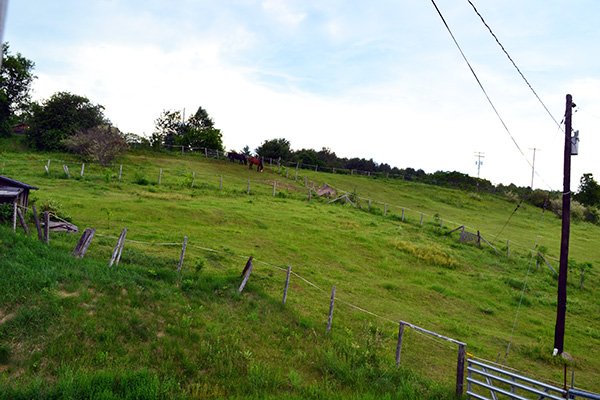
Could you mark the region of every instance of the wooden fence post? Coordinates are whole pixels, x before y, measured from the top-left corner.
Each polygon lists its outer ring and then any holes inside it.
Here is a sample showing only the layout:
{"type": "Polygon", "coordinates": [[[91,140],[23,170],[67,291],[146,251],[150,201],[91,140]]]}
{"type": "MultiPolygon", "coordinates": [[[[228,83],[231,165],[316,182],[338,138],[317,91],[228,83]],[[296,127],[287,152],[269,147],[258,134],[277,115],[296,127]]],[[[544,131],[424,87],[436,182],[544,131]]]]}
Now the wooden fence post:
{"type": "Polygon", "coordinates": [[[286,179],[289,179],[289,168],[286,167],[286,179]]]}
{"type": "Polygon", "coordinates": [[[287,274],[284,291],[283,298],[283,305],[287,304],[286,303],[287,295],[289,284],[291,268],[291,266],[288,266],[287,269],[287,274]]]}
{"type": "Polygon", "coordinates": [[[111,258],[109,262],[109,269],[114,264],[116,260],[118,255],[120,255],[120,251],[122,248],[122,244],[124,241],[127,229],[125,228],[121,233],[119,237],[116,245],[111,256],[111,258]]]}
{"type": "Polygon", "coordinates": [[[423,213],[421,213],[421,216],[420,227],[423,227],[423,213]]]}
{"type": "Polygon", "coordinates": [[[250,192],[250,180],[248,180],[247,183],[247,193],[249,196],[250,192]]]}
{"type": "Polygon", "coordinates": [[[318,170],[318,165],[319,164],[315,165],[315,172],[319,171],[318,170]]]}
{"type": "Polygon", "coordinates": [[[26,222],[20,209],[17,207],[16,209],[19,220],[27,236],[29,236],[29,230],[27,226],[26,222]]]}
{"type": "Polygon", "coordinates": [[[399,330],[397,346],[396,353],[396,368],[398,368],[400,363],[401,350],[402,346],[403,335],[405,326],[401,320],[399,323],[399,330]]]}
{"type": "Polygon", "coordinates": [[[16,229],[17,213],[17,203],[15,198],[15,202],[13,204],[13,233],[16,233],[16,229]]]}
{"type": "Polygon", "coordinates": [[[309,203],[311,200],[311,191],[312,191],[309,187],[308,197],[309,203]]]}
{"type": "Polygon", "coordinates": [[[46,172],[48,176],[50,175],[48,166],[47,165],[43,166],[45,167],[46,172]]]}
{"type": "Polygon", "coordinates": [[[71,254],[77,256],[77,258],[82,258],[85,254],[87,250],[95,232],[95,229],[87,228],[82,235],[80,239],[71,254]]]}
{"type": "Polygon", "coordinates": [[[220,188],[218,189],[222,190],[223,182],[223,177],[221,174],[220,179],[220,188]]]}
{"type": "Polygon", "coordinates": [[[194,171],[193,173],[191,185],[191,189],[192,188],[194,187],[195,173],[194,171]]]}
{"type": "Polygon", "coordinates": [[[330,302],[330,306],[328,319],[327,330],[327,334],[329,334],[332,322],[332,318],[334,307],[335,294],[336,290],[336,286],[333,286],[331,298],[330,302]]]}
{"type": "Polygon", "coordinates": [[[63,167],[64,171],[67,176],[68,179],[70,179],[70,175],[69,172],[68,167],[67,165],[63,165],[63,167]]]}
{"type": "Polygon", "coordinates": [[[47,245],[48,243],[49,245],[49,213],[47,210],[44,214],[44,237],[47,245]]]}
{"type": "Polygon", "coordinates": [[[295,182],[297,182],[298,178],[298,171],[296,168],[295,175],[295,182]]]}
{"type": "Polygon", "coordinates": [[[461,397],[463,393],[464,381],[464,368],[466,352],[466,344],[459,344],[458,358],[457,365],[456,393],[457,397],[461,397]]]}
{"type": "Polygon", "coordinates": [[[158,185],[162,184],[161,183],[162,173],[162,168],[160,168],[159,172],[159,176],[158,185]]]}
{"type": "Polygon", "coordinates": [[[441,219],[440,222],[440,228],[443,229],[443,219],[441,219]]]}
{"type": "Polygon", "coordinates": [[[273,188],[273,196],[275,196],[276,190],[276,181],[274,181],[273,188]]]}
{"type": "Polygon", "coordinates": [[[83,177],[84,173],[85,164],[83,163],[82,162],[81,173],[80,171],[80,176],[83,177]]]}
{"type": "Polygon", "coordinates": [[[403,207],[402,210],[401,221],[404,222],[405,210],[403,207]]]}
{"type": "Polygon", "coordinates": [[[122,171],[122,165],[120,165],[118,180],[119,183],[121,181],[122,171]]]}
{"type": "Polygon", "coordinates": [[[371,201],[369,198],[368,202],[368,206],[367,209],[369,213],[370,211],[371,201]]]}
{"type": "MultiPolygon", "coordinates": [[[[510,240],[507,240],[507,258],[509,258],[510,254],[510,240]]],[[[538,267],[539,265],[539,260],[538,262],[538,267]]]]}
{"type": "Polygon", "coordinates": [[[244,278],[238,290],[238,293],[241,293],[245,287],[246,284],[250,276],[253,266],[253,256],[250,256],[243,271],[242,272],[242,276],[244,276],[244,278]]]}
{"type": "Polygon", "coordinates": [[[178,266],[177,273],[179,274],[181,271],[183,263],[184,256],[186,248],[188,238],[185,235],[182,247],[182,249],[178,266]]]}
{"type": "Polygon", "coordinates": [[[36,208],[35,204],[32,204],[32,208],[38,234],[38,239],[39,237],[40,242],[43,242],[43,234],[42,232],[40,223],[36,208]]]}
{"type": "Polygon", "coordinates": [[[354,174],[354,169],[351,169],[351,176],[355,175],[354,174]]]}
{"type": "Polygon", "coordinates": [[[477,245],[480,246],[481,244],[481,237],[479,229],[477,232],[477,245]]]}

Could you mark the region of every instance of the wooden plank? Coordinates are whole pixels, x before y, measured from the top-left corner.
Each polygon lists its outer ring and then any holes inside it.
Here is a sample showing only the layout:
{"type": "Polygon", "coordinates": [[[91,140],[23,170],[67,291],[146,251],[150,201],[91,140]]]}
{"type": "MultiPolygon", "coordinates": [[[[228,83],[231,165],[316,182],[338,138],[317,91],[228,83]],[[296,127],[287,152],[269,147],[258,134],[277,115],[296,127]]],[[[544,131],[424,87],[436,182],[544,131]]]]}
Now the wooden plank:
{"type": "Polygon", "coordinates": [[[95,232],[95,229],[91,228],[87,228],[86,230],[88,233],[84,240],[77,256],[77,258],[83,258],[91,242],[95,232]]]}
{"type": "Polygon", "coordinates": [[[328,319],[327,330],[327,334],[329,334],[332,322],[332,319],[334,307],[335,294],[336,290],[336,286],[333,286],[331,298],[330,302],[330,306],[328,319]]]}
{"type": "Polygon", "coordinates": [[[463,394],[464,386],[464,368],[466,352],[466,344],[462,343],[459,346],[457,365],[456,391],[456,396],[460,398],[463,394]]]}
{"type": "Polygon", "coordinates": [[[43,242],[44,236],[43,238],[43,233],[41,227],[40,221],[38,215],[35,204],[32,204],[32,206],[34,218],[35,221],[38,234],[38,239],[39,237],[40,242],[43,242]]]}
{"type": "Polygon", "coordinates": [[[240,276],[244,276],[252,264],[253,260],[253,256],[250,256],[240,276]]]}
{"type": "Polygon", "coordinates": [[[119,237],[116,245],[111,256],[111,258],[109,262],[109,268],[110,266],[111,268],[115,261],[120,248],[121,242],[123,239],[124,231],[122,231],[119,237]]]}
{"type": "Polygon", "coordinates": [[[13,204],[13,233],[16,233],[17,215],[17,203],[15,198],[15,202],[13,204]]]}
{"type": "Polygon", "coordinates": [[[21,211],[18,207],[16,209],[19,220],[27,236],[29,236],[30,233],[28,227],[21,211]]]}
{"type": "Polygon", "coordinates": [[[85,165],[83,162],[82,165],[80,175],[82,178],[84,175],[84,171],[85,165]]]}
{"type": "Polygon", "coordinates": [[[115,264],[118,265],[120,260],[126,237],[127,231],[127,227],[125,227],[122,233],[122,240],[121,240],[115,264]]]}

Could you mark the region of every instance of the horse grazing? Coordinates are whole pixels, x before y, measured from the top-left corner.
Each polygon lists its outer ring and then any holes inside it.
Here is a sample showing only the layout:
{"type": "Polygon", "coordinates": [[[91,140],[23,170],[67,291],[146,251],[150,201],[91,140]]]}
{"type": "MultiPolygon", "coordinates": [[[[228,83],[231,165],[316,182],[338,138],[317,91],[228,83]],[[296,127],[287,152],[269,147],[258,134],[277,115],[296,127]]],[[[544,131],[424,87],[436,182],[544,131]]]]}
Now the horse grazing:
{"type": "Polygon", "coordinates": [[[262,172],[263,170],[263,163],[261,159],[253,157],[252,156],[249,160],[249,169],[252,169],[252,166],[253,164],[257,166],[257,172],[262,172]]]}
{"type": "Polygon", "coordinates": [[[229,152],[228,154],[228,158],[229,158],[231,162],[236,162],[234,161],[238,160],[240,164],[248,165],[247,164],[247,158],[245,155],[236,153],[234,152],[229,152]]]}

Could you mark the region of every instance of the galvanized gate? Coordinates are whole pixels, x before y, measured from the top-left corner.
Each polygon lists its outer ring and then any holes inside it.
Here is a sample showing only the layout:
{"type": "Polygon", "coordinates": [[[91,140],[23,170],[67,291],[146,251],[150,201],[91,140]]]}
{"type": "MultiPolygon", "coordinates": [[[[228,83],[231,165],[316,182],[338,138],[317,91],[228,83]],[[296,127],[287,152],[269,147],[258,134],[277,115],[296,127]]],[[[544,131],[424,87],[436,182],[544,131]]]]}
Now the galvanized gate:
{"type": "Polygon", "coordinates": [[[600,395],[571,388],[571,389],[560,388],[522,376],[502,368],[471,359],[469,358],[467,368],[467,399],[490,400],[506,399],[517,400],[544,400],[581,399],[600,400],[600,395]]]}

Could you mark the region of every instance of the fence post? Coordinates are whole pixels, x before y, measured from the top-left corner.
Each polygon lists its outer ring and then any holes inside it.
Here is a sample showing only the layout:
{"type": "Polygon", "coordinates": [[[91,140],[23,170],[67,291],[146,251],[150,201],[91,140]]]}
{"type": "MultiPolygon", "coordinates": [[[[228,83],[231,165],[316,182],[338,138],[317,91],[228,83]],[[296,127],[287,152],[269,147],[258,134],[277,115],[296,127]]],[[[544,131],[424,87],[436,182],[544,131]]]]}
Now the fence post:
{"type": "Polygon", "coordinates": [[[296,168],[295,175],[295,182],[297,182],[298,178],[298,171],[296,168]]]}
{"type": "Polygon", "coordinates": [[[327,330],[327,334],[329,334],[331,326],[332,321],[332,317],[334,308],[334,302],[335,298],[336,286],[333,286],[330,304],[329,314],[328,319],[327,330]]]}
{"type": "Polygon", "coordinates": [[[421,216],[420,227],[423,227],[423,213],[421,213],[421,216]]]}
{"type": "Polygon", "coordinates": [[[403,208],[402,207],[402,212],[401,221],[404,222],[405,209],[403,208]]]}
{"type": "Polygon", "coordinates": [[[186,248],[188,238],[185,235],[182,247],[182,249],[179,262],[177,271],[178,273],[179,274],[182,268],[184,256],[186,248]]]}
{"type": "Polygon", "coordinates": [[[122,165],[120,165],[119,173],[118,182],[122,181],[121,180],[122,170],[122,165]]]}
{"type": "Polygon", "coordinates": [[[84,173],[84,169],[85,165],[86,164],[82,163],[81,172],[80,171],[80,176],[83,177],[84,173]]]}
{"type": "Polygon", "coordinates": [[[160,168],[159,172],[159,176],[158,185],[162,184],[161,183],[162,173],[162,168],[160,168]]]}
{"type": "Polygon", "coordinates": [[[443,229],[443,219],[441,219],[440,222],[440,228],[443,229]]]}
{"type": "Polygon", "coordinates": [[[481,237],[479,229],[477,232],[477,245],[480,246],[481,244],[481,237]]]}
{"type": "Polygon", "coordinates": [[[219,160],[219,153],[218,149],[216,150],[217,160],[219,160]]]}
{"type": "Polygon", "coordinates": [[[32,208],[38,234],[38,239],[39,237],[40,242],[43,242],[43,235],[39,219],[35,205],[36,204],[32,204],[32,208]]]}
{"type": "Polygon", "coordinates": [[[290,168],[286,167],[286,179],[289,179],[289,169],[290,168]]]}
{"type": "Polygon", "coordinates": [[[70,179],[70,175],[69,172],[68,167],[67,165],[63,165],[63,170],[64,168],[65,174],[66,174],[68,179],[70,179]]]}
{"type": "Polygon", "coordinates": [[[71,254],[77,256],[77,258],[83,258],[87,250],[95,232],[95,229],[91,228],[87,228],[82,235],[80,239],[71,254]]]}
{"type": "Polygon", "coordinates": [[[124,240],[124,235],[126,231],[126,228],[121,232],[116,245],[111,256],[111,258],[109,262],[109,269],[114,264],[118,254],[121,247],[121,244],[124,240]]]}
{"type": "Polygon", "coordinates": [[[274,181],[273,188],[273,196],[275,196],[276,190],[276,181],[274,181]]]}
{"type": "Polygon", "coordinates": [[[401,350],[402,346],[403,335],[405,326],[403,322],[401,320],[399,323],[399,332],[397,345],[396,354],[396,368],[398,368],[400,363],[401,350]]]}
{"type": "Polygon", "coordinates": [[[457,366],[456,396],[461,397],[463,393],[464,379],[464,367],[466,351],[466,344],[462,343],[459,346],[457,366]]]}
{"type": "Polygon", "coordinates": [[[49,245],[49,213],[47,210],[44,214],[44,237],[47,245],[48,243],[49,245]]]}
{"type": "Polygon", "coordinates": [[[16,233],[16,229],[17,211],[17,205],[16,198],[13,204],[13,233],[16,233]]]}
{"type": "Polygon", "coordinates": [[[289,284],[291,268],[292,267],[288,265],[287,270],[287,274],[284,291],[283,298],[283,305],[287,304],[286,303],[287,295],[289,284]]]}
{"type": "Polygon", "coordinates": [[[249,196],[250,192],[250,181],[248,178],[247,185],[247,193],[249,196]]]}
{"type": "Polygon", "coordinates": [[[29,236],[29,230],[27,226],[26,222],[20,209],[17,207],[16,209],[19,220],[27,236],[29,236]]]}
{"type": "Polygon", "coordinates": [[[115,265],[118,265],[121,257],[123,247],[124,247],[125,240],[127,232],[127,228],[125,227],[122,233],[122,239],[119,248],[117,256],[115,263],[115,265]]]}
{"type": "Polygon", "coordinates": [[[507,258],[509,258],[510,254],[510,240],[507,240],[507,258]]]}
{"type": "Polygon", "coordinates": [[[205,150],[205,158],[208,158],[207,149],[206,147],[205,150]]]}
{"type": "Polygon", "coordinates": [[[194,187],[195,173],[194,171],[193,173],[191,185],[191,189],[192,188],[194,187]]]}
{"type": "Polygon", "coordinates": [[[311,191],[312,191],[309,187],[308,197],[309,203],[311,200],[311,191]]]}
{"type": "Polygon", "coordinates": [[[244,278],[238,290],[238,294],[242,292],[250,276],[252,270],[253,264],[253,256],[250,256],[243,271],[242,272],[242,276],[244,276],[244,278]]]}
{"type": "Polygon", "coordinates": [[[221,174],[220,179],[220,188],[218,189],[222,190],[223,182],[223,177],[221,174]]]}
{"type": "Polygon", "coordinates": [[[368,207],[367,208],[369,213],[370,211],[371,201],[369,198],[368,203],[368,207]]]}

